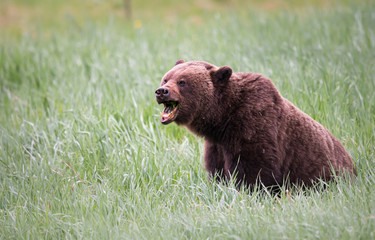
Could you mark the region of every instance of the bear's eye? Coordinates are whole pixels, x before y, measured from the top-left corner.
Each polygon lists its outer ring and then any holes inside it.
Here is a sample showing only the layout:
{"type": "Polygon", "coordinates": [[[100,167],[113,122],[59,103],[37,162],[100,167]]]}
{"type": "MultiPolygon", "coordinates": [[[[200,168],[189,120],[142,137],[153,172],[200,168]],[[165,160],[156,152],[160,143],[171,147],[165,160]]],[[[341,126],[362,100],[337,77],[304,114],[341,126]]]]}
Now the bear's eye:
{"type": "Polygon", "coordinates": [[[166,84],[168,81],[166,78],[163,82],[163,84],[166,84]]]}
{"type": "Polygon", "coordinates": [[[182,87],[185,86],[185,81],[178,81],[178,85],[182,87]]]}

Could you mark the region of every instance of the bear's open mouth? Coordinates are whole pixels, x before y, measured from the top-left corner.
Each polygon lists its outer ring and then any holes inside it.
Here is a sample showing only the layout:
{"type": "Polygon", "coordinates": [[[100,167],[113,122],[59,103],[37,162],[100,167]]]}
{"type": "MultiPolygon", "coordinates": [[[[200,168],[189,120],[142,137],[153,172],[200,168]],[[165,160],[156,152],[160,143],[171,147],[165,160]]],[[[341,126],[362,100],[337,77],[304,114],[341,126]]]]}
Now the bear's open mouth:
{"type": "Polygon", "coordinates": [[[164,107],[164,111],[161,114],[161,122],[164,124],[168,124],[175,120],[179,107],[179,103],[175,101],[169,101],[163,103],[164,107]]]}

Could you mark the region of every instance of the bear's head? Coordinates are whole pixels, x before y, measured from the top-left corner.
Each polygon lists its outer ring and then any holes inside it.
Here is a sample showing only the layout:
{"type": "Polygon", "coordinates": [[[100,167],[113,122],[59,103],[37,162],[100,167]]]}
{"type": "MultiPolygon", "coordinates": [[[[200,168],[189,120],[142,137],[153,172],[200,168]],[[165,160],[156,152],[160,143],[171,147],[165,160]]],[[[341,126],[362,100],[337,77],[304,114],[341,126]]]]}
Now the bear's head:
{"type": "Polygon", "coordinates": [[[183,60],[179,60],[171,70],[166,73],[162,79],[160,87],[155,91],[157,103],[164,105],[164,110],[161,114],[161,122],[164,124],[168,124],[175,121],[177,124],[189,126],[194,120],[201,119],[209,119],[214,116],[218,104],[216,99],[217,91],[223,88],[227,85],[228,81],[232,74],[232,68],[225,66],[219,68],[206,62],[198,61],[184,62],[183,60]]]}

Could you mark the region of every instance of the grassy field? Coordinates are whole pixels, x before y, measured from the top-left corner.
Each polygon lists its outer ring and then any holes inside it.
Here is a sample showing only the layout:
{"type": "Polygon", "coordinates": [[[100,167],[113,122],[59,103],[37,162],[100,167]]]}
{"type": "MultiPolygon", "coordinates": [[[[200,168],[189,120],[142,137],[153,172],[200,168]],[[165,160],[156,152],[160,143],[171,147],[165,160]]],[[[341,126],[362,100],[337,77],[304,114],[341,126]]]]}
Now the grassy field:
{"type": "Polygon", "coordinates": [[[268,1],[269,5],[254,1],[255,7],[243,7],[237,2],[229,11],[226,4],[233,1],[202,1],[212,3],[209,8],[195,7],[184,11],[180,18],[173,1],[168,1],[152,16],[149,9],[142,12],[143,0],[134,5],[133,21],[127,23],[123,16],[108,17],[104,16],[110,7],[85,12],[85,5],[59,7],[87,14],[81,19],[73,13],[67,17],[56,10],[48,11],[51,1],[44,0],[22,1],[2,1],[7,8],[0,25],[0,239],[243,239],[375,239],[375,5],[370,2],[340,1],[327,4],[320,0],[314,5],[293,6],[293,2],[268,1]],[[330,184],[323,190],[307,190],[291,189],[290,193],[273,196],[262,190],[250,192],[245,189],[236,190],[231,182],[225,185],[209,182],[203,168],[202,157],[203,151],[202,140],[175,125],[161,126],[159,112],[163,109],[155,103],[154,93],[162,76],[181,58],[188,60],[205,60],[217,65],[229,65],[236,71],[259,72],[272,79],[283,95],[326,127],[341,140],[355,162],[358,173],[357,179],[351,183],[340,181],[330,184]],[[18,14],[23,17],[18,21],[8,21],[18,14]],[[163,18],[165,11],[174,13],[163,18]]]}

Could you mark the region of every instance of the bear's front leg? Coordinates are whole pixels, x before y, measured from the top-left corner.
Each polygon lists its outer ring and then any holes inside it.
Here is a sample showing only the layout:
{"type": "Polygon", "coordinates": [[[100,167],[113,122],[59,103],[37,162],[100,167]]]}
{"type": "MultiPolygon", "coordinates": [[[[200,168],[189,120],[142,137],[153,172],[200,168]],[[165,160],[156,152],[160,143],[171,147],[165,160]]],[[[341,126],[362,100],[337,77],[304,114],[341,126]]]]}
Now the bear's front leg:
{"type": "Polygon", "coordinates": [[[281,173],[280,168],[277,151],[277,150],[272,147],[269,147],[267,144],[258,143],[254,144],[249,144],[241,146],[242,149],[246,149],[232,155],[228,154],[224,156],[226,156],[225,163],[225,168],[229,173],[231,178],[235,177],[236,184],[244,184],[251,188],[256,185],[260,186],[261,185],[267,186],[282,185],[283,181],[283,177],[281,173]]]}
{"type": "Polygon", "coordinates": [[[205,145],[204,158],[205,168],[209,174],[210,179],[214,179],[216,176],[216,180],[220,181],[224,179],[225,175],[224,168],[224,157],[222,147],[219,145],[211,142],[206,139],[205,141],[205,145]]]}

